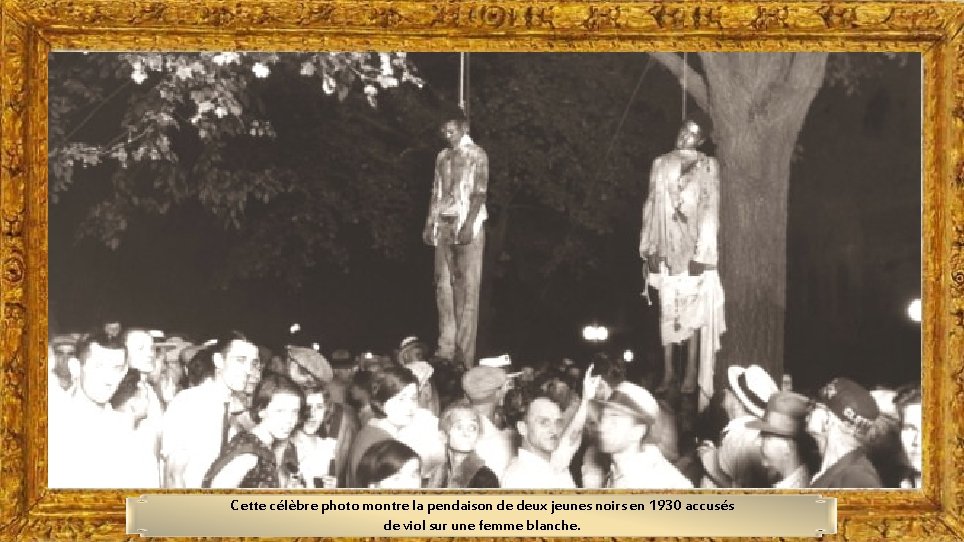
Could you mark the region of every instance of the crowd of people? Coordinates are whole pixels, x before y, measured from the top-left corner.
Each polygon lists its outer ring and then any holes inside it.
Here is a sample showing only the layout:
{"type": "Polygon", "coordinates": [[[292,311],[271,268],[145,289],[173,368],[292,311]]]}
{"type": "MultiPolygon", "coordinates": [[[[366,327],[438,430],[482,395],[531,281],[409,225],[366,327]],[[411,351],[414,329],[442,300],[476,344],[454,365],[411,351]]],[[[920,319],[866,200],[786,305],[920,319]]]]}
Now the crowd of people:
{"type": "Polygon", "coordinates": [[[49,487],[64,488],[506,488],[533,489],[602,488],[673,489],[721,487],[752,488],[919,488],[921,480],[921,396],[919,382],[894,390],[870,390],[848,378],[835,378],[811,398],[783,388],[761,366],[730,366],[725,381],[701,419],[723,421],[682,425],[671,404],[627,377],[625,361],[599,352],[583,364],[568,360],[540,367],[518,367],[506,356],[481,359],[471,366],[430,355],[430,350],[416,338],[406,338],[391,356],[330,352],[328,358],[315,348],[288,345],[271,351],[238,331],[197,345],[188,338],[110,323],[90,334],[54,336],[49,345],[49,487]]]}

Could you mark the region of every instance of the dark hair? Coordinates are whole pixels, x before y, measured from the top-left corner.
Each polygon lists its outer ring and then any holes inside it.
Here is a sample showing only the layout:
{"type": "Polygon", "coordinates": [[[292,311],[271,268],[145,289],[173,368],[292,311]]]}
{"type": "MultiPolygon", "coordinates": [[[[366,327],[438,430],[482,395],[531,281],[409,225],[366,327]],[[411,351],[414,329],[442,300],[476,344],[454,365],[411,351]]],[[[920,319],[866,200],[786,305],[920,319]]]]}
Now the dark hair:
{"type": "Polygon", "coordinates": [[[374,373],[368,370],[358,370],[352,374],[345,395],[345,402],[356,412],[361,412],[364,408],[370,404],[370,391],[371,383],[374,377],[374,373]]]}
{"type": "Polygon", "coordinates": [[[270,402],[273,396],[283,393],[287,393],[299,397],[301,407],[298,414],[303,413],[306,402],[304,393],[298,385],[285,375],[269,373],[258,384],[253,395],[250,411],[253,420],[260,423],[259,411],[265,408],[270,402]]]}
{"type": "Polygon", "coordinates": [[[378,483],[398,473],[405,464],[413,459],[419,460],[417,453],[408,446],[394,439],[389,439],[374,444],[366,450],[359,461],[356,471],[356,480],[359,487],[367,488],[372,484],[378,483]]]}
{"type": "Polygon", "coordinates": [[[409,368],[398,366],[389,366],[374,375],[369,385],[370,399],[370,404],[375,417],[382,418],[386,417],[383,404],[399,393],[407,386],[411,384],[417,385],[417,380],[413,372],[409,368]]]}
{"type": "Polygon", "coordinates": [[[184,387],[193,387],[198,385],[210,378],[214,377],[216,373],[213,358],[214,349],[207,347],[199,350],[192,355],[186,364],[186,369],[184,377],[186,384],[184,387]]]}
{"type": "Polygon", "coordinates": [[[921,385],[918,383],[903,386],[898,389],[894,399],[894,403],[897,408],[898,416],[903,420],[903,413],[907,406],[914,404],[921,404],[922,400],[922,396],[921,385]]]}
{"type": "Polygon", "coordinates": [[[117,409],[121,407],[137,393],[138,387],[141,377],[140,371],[129,367],[128,371],[121,380],[110,401],[112,408],[117,409]]]}
{"type": "Polygon", "coordinates": [[[593,374],[600,376],[612,388],[614,388],[626,380],[626,362],[619,358],[611,357],[605,353],[601,352],[592,356],[590,363],[593,365],[593,374]]]}
{"type": "Polygon", "coordinates": [[[240,332],[235,330],[231,330],[217,337],[215,343],[210,346],[213,352],[219,353],[223,356],[225,356],[233,343],[233,342],[238,341],[247,342],[254,345],[253,341],[240,332]]]}
{"type": "Polygon", "coordinates": [[[77,350],[77,357],[82,364],[85,364],[90,355],[92,349],[92,345],[96,344],[103,348],[113,350],[125,350],[125,346],[120,334],[109,334],[105,331],[99,330],[84,336],[78,341],[77,350]]]}

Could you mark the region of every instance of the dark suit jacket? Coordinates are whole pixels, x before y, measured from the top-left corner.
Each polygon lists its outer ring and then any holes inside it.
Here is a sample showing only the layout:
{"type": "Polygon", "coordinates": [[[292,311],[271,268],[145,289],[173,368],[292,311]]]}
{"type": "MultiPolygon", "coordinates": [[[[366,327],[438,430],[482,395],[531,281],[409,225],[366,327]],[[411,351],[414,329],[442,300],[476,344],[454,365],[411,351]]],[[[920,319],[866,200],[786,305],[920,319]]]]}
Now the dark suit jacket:
{"type": "Polygon", "coordinates": [[[862,450],[855,450],[842,457],[837,463],[832,466],[810,485],[811,488],[881,488],[882,484],[877,471],[862,450]]]}

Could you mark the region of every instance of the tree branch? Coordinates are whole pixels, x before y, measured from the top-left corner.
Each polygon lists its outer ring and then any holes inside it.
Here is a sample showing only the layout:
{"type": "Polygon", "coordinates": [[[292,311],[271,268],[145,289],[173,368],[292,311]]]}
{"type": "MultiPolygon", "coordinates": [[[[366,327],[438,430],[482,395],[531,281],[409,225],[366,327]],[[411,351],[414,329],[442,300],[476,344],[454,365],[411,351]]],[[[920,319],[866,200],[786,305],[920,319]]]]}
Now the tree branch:
{"type": "Polygon", "coordinates": [[[661,64],[682,82],[683,74],[685,68],[686,78],[686,88],[687,92],[694,100],[699,108],[705,112],[709,112],[709,105],[707,87],[704,77],[693,69],[688,63],[684,67],[682,57],[674,53],[657,52],[650,53],[652,58],[661,64]]]}

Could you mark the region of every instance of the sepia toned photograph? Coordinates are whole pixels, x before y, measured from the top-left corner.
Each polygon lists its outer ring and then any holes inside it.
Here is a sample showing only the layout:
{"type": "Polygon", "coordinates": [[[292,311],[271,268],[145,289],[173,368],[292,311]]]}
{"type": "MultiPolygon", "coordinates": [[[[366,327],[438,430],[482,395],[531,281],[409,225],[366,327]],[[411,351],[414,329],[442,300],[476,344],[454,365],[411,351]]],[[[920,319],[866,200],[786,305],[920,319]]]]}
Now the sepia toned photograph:
{"type": "Polygon", "coordinates": [[[922,476],[922,63],[920,53],[784,53],[62,52],[48,55],[49,342],[47,483],[50,488],[425,489],[921,489],[922,476]]]}

